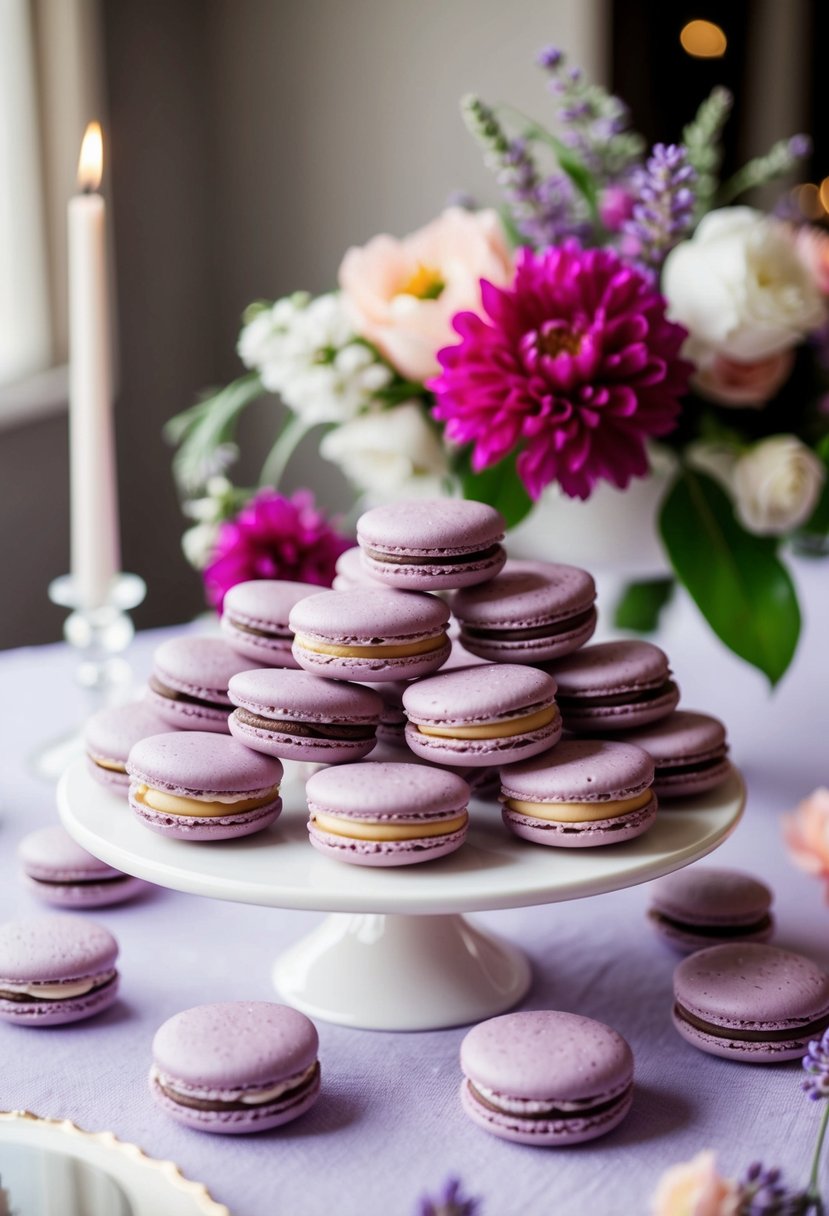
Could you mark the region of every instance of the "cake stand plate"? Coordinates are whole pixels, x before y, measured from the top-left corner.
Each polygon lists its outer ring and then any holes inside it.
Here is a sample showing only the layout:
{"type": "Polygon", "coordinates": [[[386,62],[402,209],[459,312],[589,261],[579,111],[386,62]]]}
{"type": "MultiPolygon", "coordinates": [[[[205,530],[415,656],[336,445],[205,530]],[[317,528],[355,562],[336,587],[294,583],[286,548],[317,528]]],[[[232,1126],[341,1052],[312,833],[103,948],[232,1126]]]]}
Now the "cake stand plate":
{"type": "Polygon", "coordinates": [[[203,896],[258,905],[334,913],[276,961],[273,980],[280,995],[295,1007],[324,1020],[366,1029],[423,1030],[465,1024],[502,1012],[519,1002],[530,985],[530,967],[524,955],[514,946],[470,923],[464,913],[538,905],[587,897],[642,883],[684,866],[710,853],[734,830],[746,800],[742,779],[736,768],[718,789],[661,810],[653,827],[642,837],[622,844],[589,849],[554,849],[519,841],[504,829],[497,804],[474,802],[468,839],[460,851],[434,862],[394,869],[373,869],[345,864],[321,855],[308,845],[303,782],[288,764],[282,790],[285,809],[274,826],[258,834],[228,842],[200,843],[171,840],[146,829],[119,798],[97,784],[81,760],[68,767],[58,787],[58,804],[64,826],[83,847],[112,866],[162,886],[203,896]]]}

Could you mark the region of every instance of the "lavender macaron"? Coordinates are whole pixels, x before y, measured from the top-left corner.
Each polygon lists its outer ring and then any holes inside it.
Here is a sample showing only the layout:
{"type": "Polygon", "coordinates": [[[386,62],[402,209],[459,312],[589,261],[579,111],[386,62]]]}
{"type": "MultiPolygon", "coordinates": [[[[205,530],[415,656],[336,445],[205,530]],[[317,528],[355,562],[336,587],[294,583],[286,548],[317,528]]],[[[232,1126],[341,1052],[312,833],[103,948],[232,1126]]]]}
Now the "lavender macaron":
{"type": "Polygon", "coordinates": [[[487,583],[457,591],[451,600],[453,614],[460,624],[460,641],[468,651],[492,662],[536,663],[550,660],[576,650],[589,640],[596,627],[595,584],[591,575],[575,566],[542,562],[508,560],[501,573],[487,583]]]}
{"type": "Polygon", "coordinates": [[[433,591],[449,590],[483,582],[495,576],[505,563],[506,555],[500,542],[504,539],[505,523],[500,513],[487,504],[459,499],[442,498],[405,500],[374,508],[361,516],[357,523],[357,537],[366,570],[387,585],[401,589],[433,591]]]}
{"type": "Polygon", "coordinates": [[[654,767],[647,753],[631,744],[596,740],[566,739],[551,751],[506,767],[501,770],[502,815],[506,827],[518,836],[535,843],[560,847],[586,847],[623,842],[639,836],[653,824],[657,811],[657,802],[652,787],[654,767]]]}
{"type": "Polygon", "coordinates": [[[772,935],[774,923],[771,911],[772,893],[766,884],[750,875],[735,870],[693,865],[657,880],[652,886],[648,918],[660,938],[680,953],[685,954],[726,942],[765,942],[772,935]]]}
{"type": "Polygon", "coordinates": [[[446,632],[449,620],[449,608],[439,597],[421,593],[369,587],[359,590],[340,592],[328,591],[309,597],[296,605],[290,615],[290,625],[296,634],[292,651],[300,666],[315,674],[337,679],[377,682],[395,681],[428,674],[438,669],[449,657],[451,646],[446,632]]]}
{"type": "Polygon", "coordinates": [[[385,585],[382,580],[374,576],[363,564],[362,553],[359,546],[354,546],[340,555],[335,564],[335,575],[332,585],[333,589],[339,591],[353,590],[363,586],[381,586],[385,585]]]}
{"type": "Polygon", "coordinates": [[[0,924],[0,1017],[12,1023],[39,1028],[69,1023],[90,1017],[111,1006],[117,997],[119,981],[116,965],[118,945],[111,933],[104,927],[85,918],[63,915],[50,915],[0,924]]]}
{"type": "Polygon", "coordinates": [[[136,702],[123,705],[103,708],[89,718],[84,727],[84,738],[88,770],[99,784],[126,797],[129,785],[129,777],[126,771],[126,761],[132,746],[142,738],[176,729],[145,702],[136,702]]]}
{"type": "Polygon", "coordinates": [[[661,649],[646,641],[624,640],[589,645],[545,666],[558,683],[558,701],[566,729],[579,733],[616,732],[646,725],[665,717],[675,709],[679,699],[679,691],[672,679],[667,657],[661,649]]]}
{"type": "Polygon", "coordinates": [[[131,779],[129,800],[132,810],[146,826],[163,835],[190,841],[222,840],[248,835],[264,829],[276,820],[282,809],[279,787],[284,770],[279,760],[250,750],[233,738],[203,732],[189,731],[150,737],[138,743],[131,751],[127,766],[131,779]]]}
{"type": "Polygon", "coordinates": [[[503,1140],[542,1147],[568,1146],[595,1139],[613,1130],[628,1113],[632,1104],[634,1061],[629,1045],[613,1028],[590,1018],[566,1012],[538,1010],[508,1014],[485,1021],[468,1032],[461,1044],[460,1060],[464,1077],[460,1093],[464,1111],[475,1124],[503,1140]]]}
{"type": "Polygon", "coordinates": [[[229,718],[230,734],[252,749],[278,758],[334,764],[360,759],[369,753],[375,745],[377,726],[383,711],[383,702],[378,693],[364,686],[342,681],[328,680],[304,671],[261,669],[234,676],[229,683],[229,695],[236,708],[229,718]]]}
{"type": "Polygon", "coordinates": [[[261,1001],[238,1001],[202,1005],[177,1013],[160,1027],[153,1040],[153,1061],[149,1081],[152,1096],[164,1112],[183,1125],[199,1131],[224,1134],[242,1134],[269,1130],[298,1118],[312,1107],[321,1092],[317,1031],[307,1016],[287,1006],[261,1001]]]}
{"type": "Polygon", "coordinates": [[[320,591],[319,585],[288,581],[262,579],[248,581],[234,585],[224,597],[220,627],[224,637],[233,650],[256,665],[293,668],[298,666],[292,652],[293,635],[288,624],[290,610],[300,600],[320,591]]]}
{"type": "Polygon", "coordinates": [[[321,853],[349,863],[377,867],[392,867],[429,861],[453,852],[463,844],[468,826],[469,787],[462,778],[444,770],[416,763],[368,761],[320,770],[309,778],[306,789],[309,817],[308,829],[311,844],[321,853]]]}
{"type": "Polygon", "coordinates": [[[147,703],[171,726],[177,729],[229,733],[228,718],[233,707],[227,693],[229,681],[234,675],[251,668],[252,660],[238,654],[222,638],[184,636],[171,639],[161,644],[154,653],[152,671],[146,696],[147,703]]]}
{"type": "Polygon", "coordinates": [[[717,945],[690,955],[675,968],[673,1023],[686,1042],[709,1054],[746,1063],[782,1062],[803,1056],[810,1040],[819,1038],[829,1025],[829,975],[806,957],[765,944],[747,943],[717,945]]]}
{"type": "Polygon", "coordinates": [[[651,725],[624,733],[624,739],[645,749],[655,762],[654,788],[660,799],[689,796],[703,793],[721,784],[731,772],[725,726],[716,718],[708,714],[687,710],[677,710],[651,725]]]}
{"type": "Polygon", "coordinates": [[[415,754],[434,763],[457,766],[489,766],[505,764],[546,751],[558,741],[562,728],[555,698],[556,686],[552,677],[537,669],[513,664],[477,664],[414,682],[403,693],[403,704],[409,721],[406,730],[406,742],[415,754]]]}
{"type": "Polygon", "coordinates": [[[26,885],[41,901],[55,907],[74,909],[86,909],[114,905],[128,901],[149,889],[149,884],[138,878],[125,874],[96,858],[75,842],[62,826],[56,824],[36,830],[23,838],[18,847],[18,855],[26,885]]]}

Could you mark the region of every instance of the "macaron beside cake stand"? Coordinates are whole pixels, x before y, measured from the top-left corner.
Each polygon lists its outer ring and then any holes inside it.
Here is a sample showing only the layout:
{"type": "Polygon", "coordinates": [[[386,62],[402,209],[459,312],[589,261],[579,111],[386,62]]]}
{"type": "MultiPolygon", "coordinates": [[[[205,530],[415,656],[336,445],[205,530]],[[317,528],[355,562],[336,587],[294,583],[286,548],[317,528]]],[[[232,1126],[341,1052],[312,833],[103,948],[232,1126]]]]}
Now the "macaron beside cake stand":
{"type": "Polygon", "coordinates": [[[84,848],[116,868],[164,887],[203,896],[268,907],[331,912],[323,923],[277,959],[272,976],[283,1000],[313,1017],[358,1028],[399,1031],[436,1029],[479,1021],[513,1007],[527,992],[531,979],[530,963],[520,949],[467,920],[466,913],[540,905],[588,897],[645,882],[691,863],[716,849],[738,824],[746,797],[742,777],[734,767],[724,783],[708,793],[674,802],[659,812],[654,826],[640,838],[617,845],[582,849],[547,848],[520,841],[503,828],[497,803],[472,802],[469,838],[460,850],[435,862],[392,869],[373,869],[341,863],[318,854],[307,841],[304,787],[294,766],[286,764],[282,816],[271,828],[252,836],[223,843],[200,844],[169,839],[147,830],[118,797],[96,783],[81,759],[66,769],[57,791],[63,825],[84,848]]]}

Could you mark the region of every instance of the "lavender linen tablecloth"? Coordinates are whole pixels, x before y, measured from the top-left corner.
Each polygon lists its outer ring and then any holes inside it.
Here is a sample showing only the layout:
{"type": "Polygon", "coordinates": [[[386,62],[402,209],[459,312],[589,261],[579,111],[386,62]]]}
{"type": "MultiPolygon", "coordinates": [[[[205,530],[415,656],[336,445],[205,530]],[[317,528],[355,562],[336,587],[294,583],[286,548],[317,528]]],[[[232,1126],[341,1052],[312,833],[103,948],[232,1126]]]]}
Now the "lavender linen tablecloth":
{"type": "MultiPolygon", "coordinates": [[[[160,890],[130,907],[101,910],[96,917],[116,933],[122,946],[122,1000],[100,1018],[73,1027],[36,1031],[0,1024],[0,1106],[71,1118],[89,1130],[109,1129],[155,1156],[172,1159],[241,1216],[409,1216],[423,1190],[436,1190],[447,1173],[457,1173],[484,1201],[484,1216],[628,1216],[645,1211],[660,1171],[708,1146],[718,1151],[724,1171],[736,1174],[757,1157],[779,1165],[795,1180],[804,1181],[820,1111],[799,1092],[799,1065],[745,1066],[704,1056],[680,1040],[670,1024],[672,957],[652,936],[644,918],[649,890],[641,887],[579,902],[481,915],[480,920],[520,944],[530,954],[536,979],[525,1005],[575,1011],[607,1021],[628,1038],[636,1055],[637,1093],[631,1117],[606,1139],[570,1150],[539,1150],[501,1143],[470,1124],[459,1110],[457,1055],[463,1030],[408,1034],[361,1032],[319,1023],[325,1092],[314,1111],[293,1125],[256,1137],[212,1137],[178,1128],[153,1107],[146,1082],[153,1031],[168,1015],[196,1003],[228,999],[271,999],[270,968],[276,953],[318,922],[316,915],[226,904],[160,890]]],[[[775,888],[779,945],[803,951],[829,966],[829,912],[819,885],[792,867],[781,845],[780,814],[829,778],[827,622],[829,571],[825,565],[797,564],[804,611],[804,636],[794,667],[773,696],[757,673],[733,659],[700,625],[689,602],[674,605],[659,641],[669,651],[686,706],[709,709],[728,721],[735,759],[748,779],[749,802],[743,823],[716,856],[717,863],[738,865],[765,878],[775,888]]],[[[68,728],[84,709],[72,682],[73,658],[62,645],[1,654],[0,913],[4,919],[42,910],[18,880],[14,849],[25,832],[55,819],[54,790],[26,773],[26,759],[38,742],[68,728]]],[[[146,674],[152,649],[166,633],[138,637],[132,658],[139,678],[146,674]]]]}

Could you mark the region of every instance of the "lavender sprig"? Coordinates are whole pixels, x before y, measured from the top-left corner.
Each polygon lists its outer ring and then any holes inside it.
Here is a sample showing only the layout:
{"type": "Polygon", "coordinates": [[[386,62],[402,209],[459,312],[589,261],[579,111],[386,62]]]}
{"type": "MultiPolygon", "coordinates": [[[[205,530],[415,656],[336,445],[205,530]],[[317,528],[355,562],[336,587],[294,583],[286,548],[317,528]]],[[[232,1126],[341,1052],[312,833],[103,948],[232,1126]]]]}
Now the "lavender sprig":
{"type": "Polygon", "coordinates": [[[792,1192],[784,1184],[780,1170],[776,1168],[767,1169],[758,1161],[749,1166],[738,1183],[740,1194],[738,1216],[806,1216],[812,1205],[807,1195],[803,1192],[792,1192]]]}
{"type": "Polygon", "coordinates": [[[801,1087],[813,1101],[829,1098],[829,1031],[826,1031],[820,1040],[810,1041],[805,1055],[802,1061],[802,1067],[808,1075],[801,1087]]]}
{"type": "Polygon", "coordinates": [[[750,161],[724,184],[717,199],[718,205],[725,205],[745,192],[774,180],[788,173],[811,153],[812,141],[808,135],[798,134],[787,139],[781,140],[774,144],[767,154],[750,161]]]}
{"type": "Polygon", "coordinates": [[[641,157],[645,146],[642,137],[630,130],[630,113],[624,102],[598,85],[587,81],[578,67],[567,67],[566,57],[557,47],[547,47],[537,57],[538,64],[550,77],[549,87],[558,101],[557,116],[563,127],[562,139],[580,158],[588,169],[603,183],[617,179],[629,171],[641,157]]]}
{"type": "Polygon", "coordinates": [[[427,1196],[421,1197],[415,1216],[479,1216],[481,1199],[463,1195],[461,1181],[455,1177],[449,1177],[445,1182],[439,1193],[434,1199],[427,1196]]]}
{"type": "Polygon", "coordinates": [[[638,259],[653,269],[658,268],[671,248],[685,236],[693,221],[695,198],[693,186],[697,174],[689,162],[687,149],[680,145],[656,144],[643,170],[639,170],[632,179],[632,192],[637,198],[631,218],[623,225],[623,233],[638,243],[638,259]]]}
{"type": "Polygon", "coordinates": [[[687,150],[689,162],[697,174],[696,193],[698,215],[704,214],[710,206],[718,185],[718,174],[722,156],[721,135],[733,105],[733,97],[729,90],[723,87],[716,87],[700,105],[694,118],[682,131],[683,143],[687,150]]]}

